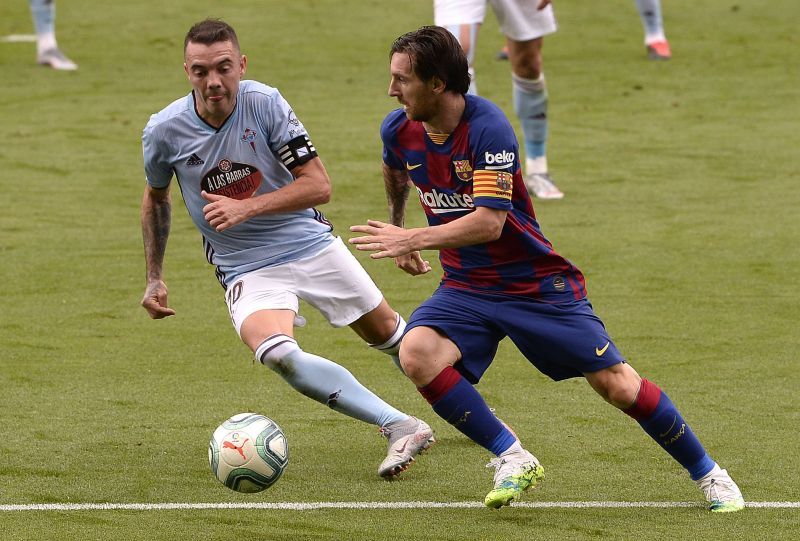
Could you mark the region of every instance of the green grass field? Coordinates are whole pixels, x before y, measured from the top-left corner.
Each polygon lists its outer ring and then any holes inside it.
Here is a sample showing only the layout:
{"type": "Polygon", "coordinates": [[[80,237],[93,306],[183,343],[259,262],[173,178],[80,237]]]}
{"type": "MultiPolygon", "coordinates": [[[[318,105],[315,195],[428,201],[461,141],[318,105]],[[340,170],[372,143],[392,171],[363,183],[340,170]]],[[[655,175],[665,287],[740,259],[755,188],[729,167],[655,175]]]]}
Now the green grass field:
{"type": "MultiPolygon", "coordinates": [[[[0,105],[0,282],[0,537],[4,539],[434,539],[797,539],[800,529],[798,323],[800,319],[800,177],[799,6],[795,0],[664,0],[664,15],[675,58],[662,64],[646,61],[634,0],[556,2],[561,31],[546,39],[545,62],[551,99],[549,165],[566,199],[535,204],[546,236],[587,275],[591,301],[630,363],[669,392],[713,457],[734,475],[749,502],[794,502],[795,507],[754,507],[730,516],[710,515],[689,477],[627,418],[602,402],[582,380],[551,383],[506,344],[478,389],[545,465],[547,478],[524,502],[694,502],[691,506],[614,508],[520,507],[493,512],[479,507],[286,510],[269,509],[7,510],[8,505],[85,504],[386,502],[478,503],[492,484],[487,454],[438,418],[389,360],[364,346],[350,330],[332,330],[315,311],[304,310],[310,324],[297,332],[304,349],[330,355],[389,402],[432,423],[440,442],[396,483],[385,483],[374,474],[386,446],[373,427],[350,420],[300,396],[267,369],[255,364],[233,330],[211,267],[205,263],[199,237],[177,197],[165,269],[175,318],[152,322],[138,305],[145,285],[139,216],[143,177],[139,136],[148,116],[190,89],[181,68],[183,35],[194,21],[220,15],[236,27],[249,63],[248,76],[280,88],[304,123],[334,181],[333,201],[321,208],[346,238],[349,225],[386,215],[380,167],[379,123],[395,103],[387,97],[389,44],[397,35],[432,21],[431,1],[323,0],[293,2],[98,2],[58,1],[57,34],[63,50],[81,66],[74,74],[36,67],[33,43],[0,43],[3,78],[0,105]],[[208,437],[221,420],[246,410],[276,418],[288,435],[292,462],[280,482],[264,493],[240,496],[214,480],[205,459],[208,437]]],[[[509,66],[492,58],[502,42],[492,15],[479,38],[477,64],[479,90],[512,115],[509,66]]],[[[440,272],[415,278],[358,254],[393,305],[407,316],[437,285],[440,272]]],[[[7,1],[0,10],[0,36],[33,32],[26,1],[7,1]]],[[[422,223],[421,211],[411,200],[409,223],[422,223]]]]}

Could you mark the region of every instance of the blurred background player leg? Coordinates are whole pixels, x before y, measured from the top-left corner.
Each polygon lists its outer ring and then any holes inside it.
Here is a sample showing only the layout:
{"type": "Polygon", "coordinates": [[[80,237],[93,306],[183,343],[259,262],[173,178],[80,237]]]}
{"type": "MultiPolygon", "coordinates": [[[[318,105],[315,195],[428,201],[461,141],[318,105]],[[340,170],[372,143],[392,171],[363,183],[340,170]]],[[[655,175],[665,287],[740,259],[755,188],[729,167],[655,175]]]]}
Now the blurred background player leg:
{"type": "Polygon", "coordinates": [[[478,32],[480,28],[480,23],[445,25],[444,27],[454,35],[461,45],[467,58],[469,68],[470,82],[468,93],[474,95],[478,95],[474,65],[475,48],[476,48],[478,32]]]}
{"type": "Polygon", "coordinates": [[[434,24],[445,28],[455,36],[464,51],[468,61],[471,82],[468,93],[478,95],[475,76],[474,63],[475,51],[479,29],[484,19],[486,6],[486,0],[434,0],[434,24]]]}
{"type": "Polygon", "coordinates": [[[636,0],[636,4],[644,27],[644,38],[648,56],[652,60],[667,60],[671,58],[671,52],[670,47],[665,35],[661,10],[660,0],[636,0]]]}
{"type": "Polygon", "coordinates": [[[525,153],[525,184],[531,194],[541,199],[562,199],[564,195],[555,184],[549,173],[546,155],[546,145],[548,133],[548,96],[543,69],[542,49],[544,36],[555,32],[557,27],[552,7],[543,1],[531,2],[520,0],[490,0],[500,26],[507,40],[508,55],[511,66],[514,107],[522,128],[525,153]]]}
{"type": "Polygon", "coordinates": [[[79,67],[61,52],[57,45],[55,34],[55,0],[29,0],[29,5],[35,28],[37,39],[37,63],[58,70],[70,71],[75,70],[79,67]]]}
{"type": "Polygon", "coordinates": [[[509,56],[508,55],[508,48],[507,46],[503,46],[501,50],[497,52],[495,56],[496,60],[508,60],[509,56]]]}

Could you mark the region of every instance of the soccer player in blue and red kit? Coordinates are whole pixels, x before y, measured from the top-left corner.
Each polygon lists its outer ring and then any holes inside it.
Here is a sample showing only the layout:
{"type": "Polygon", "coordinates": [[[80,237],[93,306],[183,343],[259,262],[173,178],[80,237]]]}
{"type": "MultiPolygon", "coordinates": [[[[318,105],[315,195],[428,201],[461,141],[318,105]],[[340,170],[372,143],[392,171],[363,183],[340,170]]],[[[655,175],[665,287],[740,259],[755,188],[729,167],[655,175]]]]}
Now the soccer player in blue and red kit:
{"type": "Polygon", "coordinates": [[[495,467],[494,486],[484,500],[493,509],[510,503],[544,476],[543,467],[505,423],[497,418],[474,387],[494,359],[499,342],[507,336],[536,368],[554,380],[583,376],[606,401],[635,419],[647,433],[684,468],[703,491],[712,511],[737,511],[745,507],[741,492],[730,476],[711,459],[674,404],[656,384],[644,379],[625,361],[587,300],[583,275],[578,268],[557,253],[541,231],[521,175],[518,144],[511,125],[497,106],[482,98],[467,94],[469,79],[467,61],[456,39],[442,27],[428,26],[399,37],[391,47],[391,80],[389,92],[403,107],[388,114],[380,130],[384,145],[384,179],[390,206],[390,223],[371,220],[365,225],[352,226],[350,230],[365,235],[349,239],[360,250],[372,251],[371,258],[393,257],[400,268],[413,276],[430,271],[430,265],[422,259],[419,250],[439,249],[444,276],[438,289],[411,315],[400,349],[401,367],[440,416],[497,457],[489,463],[495,467]],[[406,229],[402,227],[410,180],[415,187],[430,226],[406,229]]]}

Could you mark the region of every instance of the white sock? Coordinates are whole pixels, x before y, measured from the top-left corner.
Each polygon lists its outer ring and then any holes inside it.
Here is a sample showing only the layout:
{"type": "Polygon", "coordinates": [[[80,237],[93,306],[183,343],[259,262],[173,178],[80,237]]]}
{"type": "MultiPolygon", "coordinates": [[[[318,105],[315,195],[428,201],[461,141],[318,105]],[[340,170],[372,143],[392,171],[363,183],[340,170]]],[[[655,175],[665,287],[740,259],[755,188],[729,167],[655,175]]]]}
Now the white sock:
{"type": "Polygon", "coordinates": [[[522,447],[519,438],[505,451],[498,456],[502,457],[506,456],[510,454],[520,453],[524,452],[524,448],[522,447]]]}
{"type": "Polygon", "coordinates": [[[547,160],[546,156],[540,156],[535,158],[526,158],[525,167],[526,175],[539,174],[547,173],[548,169],[547,160]]]}
{"type": "Polygon", "coordinates": [[[403,372],[400,362],[399,355],[399,351],[402,337],[406,327],[406,322],[399,313],[396,313],[397,320],[394,332],[384,344],[369,344],[369,346],[378,350],[388,355],[400,371],[403,372]]]}

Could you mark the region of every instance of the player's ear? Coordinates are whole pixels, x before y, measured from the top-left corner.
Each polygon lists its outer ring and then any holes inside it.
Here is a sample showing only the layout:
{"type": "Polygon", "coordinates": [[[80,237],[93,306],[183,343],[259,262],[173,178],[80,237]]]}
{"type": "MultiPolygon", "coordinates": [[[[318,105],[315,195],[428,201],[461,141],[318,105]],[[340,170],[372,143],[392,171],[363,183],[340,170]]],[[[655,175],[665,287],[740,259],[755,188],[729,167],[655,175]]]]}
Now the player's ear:
{"type": "Polygon", "coordinates": [[[431,89],[436,93],[441,93],[445,91],[446,85],[439,77],[434,76],[430,81],[431,89]]]}
{"type": "Polygon", "coordinates": [[[246,71],[247,63],[247,59],[246,55],[242,55],[240,63],[241,65],[240,79],[243,77],[246,71]]]}

